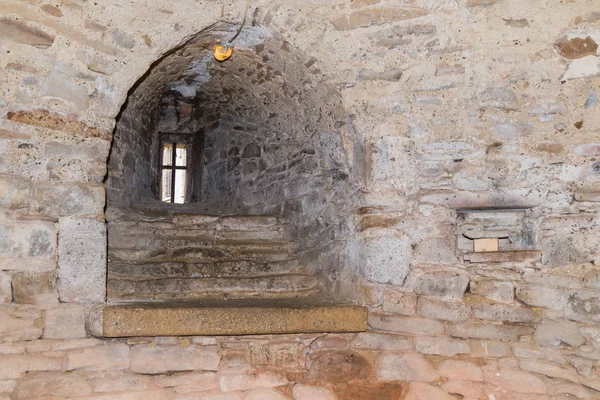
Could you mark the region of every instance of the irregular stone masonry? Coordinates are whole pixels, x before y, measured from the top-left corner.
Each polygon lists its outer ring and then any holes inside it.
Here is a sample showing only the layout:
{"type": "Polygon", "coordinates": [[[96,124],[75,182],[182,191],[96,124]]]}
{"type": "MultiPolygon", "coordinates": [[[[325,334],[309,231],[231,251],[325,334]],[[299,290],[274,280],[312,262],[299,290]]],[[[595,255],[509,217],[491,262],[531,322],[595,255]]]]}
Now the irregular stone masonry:
{"type": "MultiPolygon", "coordinates": [[[[291,58],[300,53],[310,78],[287,85],[313,93],[320,86],[334,87],[341,109],[331,113],[345,139],[331,152],[366,168],[358,170],[361,198],[353,207],[343,208],[348,226],[326,229],[332,222],[311,214],[322,229],[313,241],[338,240],[331,232],[343,232],[349,244],[337,261],[327,257],[322,278],[332,293],[370,307],[370,331],[356,334],[306,334],[240,337],[174,337],[106,339],[92,338],[85,324],[91,309],[102,302],[105,270],[102,259],[107,161],[117,117],[132,87],[154,62],[191,37],[221,20],[227,38],[241,20],[245,1],[119,2],[12,0],[0,2],[0,368],[0,400],[48,399],[283,400],[417,399],[555,400],[600,398],[600,232],[600,113],[597,98],[600,85],[600,5],[596,2],[480,0],[416,0],[400,4],[386,0],[294,1],[252,0],[248,26],[265,34],[260,40],[243,30],[238,51],[258,54],[265,39],[280,43],[277,52],[289,71],[299,63],[291,58]],[[523,223],[536,247],[524,252],[458,253],[456,210],[480,208],[489,210],[526,209],[532,217],[523,223]],[[91,228],[81,237],[75,233],[78,222],[91,228]]],[[[328,113],[315,105],[298,111],[304,119],[328,113]]],[[[282,89],[262,97],[290,95],[282,89]]]]}

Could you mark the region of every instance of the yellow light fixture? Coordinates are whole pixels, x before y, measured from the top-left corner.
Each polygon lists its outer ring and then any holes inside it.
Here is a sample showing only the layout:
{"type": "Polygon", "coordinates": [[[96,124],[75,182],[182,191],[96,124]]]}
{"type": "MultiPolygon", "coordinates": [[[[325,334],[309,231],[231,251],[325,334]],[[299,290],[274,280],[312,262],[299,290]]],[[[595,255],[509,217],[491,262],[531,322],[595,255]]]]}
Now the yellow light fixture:
{"type": "Polygon", "coordinates": [[[232,46],[228,43],[225,44],[225,45],[218,43],[214,46],[214,57],[217,61],[222,62],[230,58],[233,52],[233,46],[232,46]]]}
{"type": "Polygon", "coordinates": [[[233,47],[232,43],[238,36],[241,32],[246,22],[248,12],[249,4],[249,0],[246,0],[246,3],[243,20],[239,28],[233,37],[224,44],[221,44],[221,40],[218,40],[213,49],[214,58],[218,61],[222,62],[230,58],[233,52],[233,47]]]}

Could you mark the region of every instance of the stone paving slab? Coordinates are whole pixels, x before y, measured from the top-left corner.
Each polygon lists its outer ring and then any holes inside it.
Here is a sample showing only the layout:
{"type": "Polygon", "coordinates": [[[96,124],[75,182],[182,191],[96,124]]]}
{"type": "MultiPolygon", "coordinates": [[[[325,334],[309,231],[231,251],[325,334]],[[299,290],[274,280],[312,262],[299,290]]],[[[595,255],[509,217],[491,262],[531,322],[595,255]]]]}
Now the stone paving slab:
{"type": "Polygon", "coordinates": [[[204,307],[143,305],[145,306],[108,306],[102,310],[103,324],[102,337],[161,336],[212,335],[245,335],[334,332],[361,332],[367,330],[367,309],[359,306],[271,307],[266,306],[252,307],[204,307]]]}

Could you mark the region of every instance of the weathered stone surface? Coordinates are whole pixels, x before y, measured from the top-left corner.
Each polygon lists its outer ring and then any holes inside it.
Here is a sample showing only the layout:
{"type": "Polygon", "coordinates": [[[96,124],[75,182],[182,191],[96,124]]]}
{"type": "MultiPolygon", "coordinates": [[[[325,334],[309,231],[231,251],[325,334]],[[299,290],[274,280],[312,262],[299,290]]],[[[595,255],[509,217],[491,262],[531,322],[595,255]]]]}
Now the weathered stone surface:
{"type": "Polygon", "coordinates": [[[583,281],[584,281],[585,286],[594,289],[600,289],[600,271],[589,271],[589,272],[585,274],[583,281]]]}
{"type": "Polygon", "coordinates": [[[12,280],[12,289],[14,300],[18,303],[44,305],[49,305],[58,303],[58,294],[56,288],[56,272],[23,272],[14,274],[12,280]]]}
{"type": "Polygon", "coordinates": [[[472,351],[469,342],[465,340],[455,339],[444,337],[434,337],[420,336],[415,338],[415,347],[417,351],[424,354],[439,355],[451,357],[460,354],[468,354],[472,351]]]}
{"type": "Polygon", "coordinates": [[[312,386],[300,384],[295,384],[293,390],[293,400],[310,400],[314,399],[333,400],[337,399],[334,393],[330,388],[324,387],[312,386]]]}
{"type": "Polygon", "coordinates": [[[570,63],[566,71],[562,77],[563,80],[567,80],[592,77],[600,75],[600,57],[590,55],[575,60],[570,63]]]}
{"type": "Polygon", "coordinates": [[[35,373],[27,376],[24,380],[20,381],[15,391],[14,395],[17,400],[37,398],[50,398],[54,396],[57,398],[65,398],[77,396],[84,396],[92,394],[92,387],[83,376],[76,374],[46,373],[35,373]]]}
{"type": "Polygon", "coordinates": [[[0,21],[0,38],[41,48],[46,48],[50,46],[54,43],[55,37],[39,29],[19,21],[6,18],[2,18],[0,21]]]}
{"type": "Polygon", "coordinates": [[[517,287],[516,294],[518,299],[531,306],[544,307],[554,310],[561,310],[565,308],[568,298],[568,292],[560,289],[534,285],[521,285],[517,287]]]}
{"type": "Polygon", "coordinates": [[[99,138],[105,140],[110,140],[112,136],[111,132],[97,127],[89,126],[73,117],[65,117],[56,114],[52,114],[46,110],[36,110],[34,111],[28,111],[10,112],[6,114],[7,119],[17,122],[38,127],[52,129],[74,134],[75,135],[85,137],[99,138]]]}
{"type": "Polygon", "coordinates": [[[465,398],[470,398],[477,399],[482,398],[485,394],[485,386],[483,383],[479,383],[471,381],[454,380],[450,380],[441,384],[441,389],[451,394],[457,394],[462,396],[465,398]]]}
{"type": "Polygon", "coordinates": [[[129,360],[130,349],[126,344],[120,343],[109,343],[102,346],[98,346],[87,348],[73,350],[68,353],[66,369],[68,371],[84,369],[87,370],[117,370],[129,368],[130,363],[129,360]]]}
{"type": "Polygon", "coordinates": [[[0,342],[8,342],[28,340],[32,340],[40,338],[42,334],[43,324],[42,315],[40,311],[37,307],[25,305],[4,305],[0,307],[0,321],[3,321],[0,325],[0,342]]]}
{"type": "Polygon", "coordinates": [[[567,344],[574,347],[577,347],[585,343],[585,338],[580,332],[577,324],[569,321],[545,321],[537,326],[533,338],[536,343],[541,346],[558,346],[563,343],[567,344]]]}
{"type": "Polygon", "coordinates": [[[451,379],[474,381],[484,381],[483,371],[480,366],[469,361],[449,360],[445,360],[439,365],[438,370],[439,374],[443,377],[451,379]]]}
{"type": "Polygon", "coordinates": [[[520,360],[519,364],[522,369],[551,377],[564,379],[571,382],[578,383],[580,382],[577,372],[573,367],[564,367],[544,361],[538,360],[520,360]]]}
{"type": "Polygon", "coordinates": [[[131,347],[131,371],[144,374],[154,374],[178,371],[195,370],[217,371],[221,357],[216,346],[196,346],[194,345],[186,347],[174,346],[167,346],[163,347],[159,346],[140,345],[131,347]]]}
{"type": "Polygon", "coordinates": [[[307,377],[311,382],[320,382],[339,383],[346,382],[357,379],[364,379],[368,377],[370,373],[370,367],[367,361],[357,353],[346,351],[330,351],[321,355],[312,362],[307,377]]]}
{"type": "Polygon", "coordinates": [[[532,393],[545,394],[547,391],[546,385],[542,379],[538,376],[530,373],[515,369],[509,369],[503,368],[497,371],[493,370],[489,370],[485,372],[485,378],[486,382],[503,387],[506,390],[519,393],[532,393]]]}
{"type": "Polygon", "coordinates": [[[100,221],[91,219],[71,217],[66,217],[61,219],[59,223],[58,280],[58,288],[61,301],[68,302],[105,301],[105,286],[97,283],[106,281],[106,225],[100,221]]]}
{"type": "Polygon", "coordinates": [[[83,51],[79,51],[77,54],[77,58],[86,65],[89,70],[95,72],[103,74],[108,76],[112,75],[121,69],[122,65],[116,61],[108,60],[102,56],[95,54],[90,53],[83,51]]]}
{"type": "Polygon", "coordinates": [[[457,259],[456,254],[456,241],[455,236],[450,236],[430,238],[423,241],[418,244],[415,250],[415,255],[416,262],[428,264],[444,264],[455,263],[457,259]]]}
{"type": "Polygon", "coordinates": [[[426,317],[442,320],[452,321],[454,322],[465,321],[471,317],[471,309],[467,306],[463,304],[453,303],[420,297],[418,301],[418,309],[420,314],[426,317]]]}
{"type": "Polygon", "coordinates": [[[560,55],[568,59],[576,59],[591,55],[596,55],[596,51],[599,45],[589,36],[584,38],[576,37],[570,39],[566,37],[562,37],[555,42],[554,46],[560,55]]]}
{"type": "Polygon", "coordinates": [[[595,349],[600,350],[600,327],[581,327],[580,330],[581,334],[590,342],[595,349]]]}
{"type": "Polygon", "coordinates": [[[351,343],[351,347],[357,349],[383,350],[388,351],[405,351],[414,349],[414,341],[413,337],[400,335],[365,332],[366,333],[359,333],[355,339],[351,343]]]}
{"type": "Polygon", "coordinates": [[[105,203],[104,199],[105,195],[103,187],[95,185],[64,184],[66,185],[38,185],[35,192],[35,198],[40,212],[54,216],[96,216],[102,214],[105,203]]]}
{"type": "Polygon", "coordinates": [[[103,310],[103,326],[102,335],[106,337],[141,336],[213,335],[290,333],[303,332],[354,332],[367,330],[366,309],[361,307],[314,307],[310,308],[278,307],[207,307],[201,308],[179,307],[167,307],[163,308],[150,306],[146,307],[108,307],[103,310]]]}
{"type": "Polygon", "coordinates": [[[11,276],[7,273],[0,272],[0,305],[12,302],[11,276]]]}
{"type": "Polygon", "coordinates": [[[478,304],[473,306],[472,305],[473,315],[477,318],[493,321],[522,322],[520,323],[535,323],[540,321],[540,316],[529,308],[525,307],[517,307],[508,305],[496,304],[478,304]]]}
{"type": "Polygon", "coordinates": [[[398,314],[408,316],[412,316],[416,314],[417,296],[413,293],[400,291],[392,289],[386,289],[383,293],[383,311],[386,313],[398,314]]]}
{"type": "Polygon", "coordinates": [[[403,284],[406,277],[410,269],[411,245],[407,237],[400,238],[390,237],[370,239],[366,244],[367,261],[366,265],[365,276],[368,280],[379,283],[403,284]]]}
{"type": "Polygon", "coordinates": [[[413,287],[414,292],[423,295],[438,297],[445,299],[461,299],[470,281],[469,277],[465,274],[454,272],[446,272],[441,271],[437,272],[425,273],[418,277],[413,287]]]}
{"type": "Polygon", "coordinates": [[[591,399],[593,395],[589,390],[582,386],[574,384],[564,383],[561,383],[550,386],[548,389],[548,394],[553,396],[557,396],[563,394],[570,395],[582,399],[591,399]]]}
{"type": "Polygon", "coordinates": [[[441,389],[440,388],[423,383],[411,383],[409,391],[405,399],[408,400],[452,400],[455,398],[441,389]]]}
{"type": "MultiPolygon", "coordinates": [[[[56,247],[56,233],[53,224],[43,222],[35,223],[10,223],[0,222],[0,255],[9,258],[33,258],[47,260],[54,258],[56,247]]],[[[27,262],[23,260],[20,262],[27,262]]]]}
{"type": "Polygon", "coordinates": [[[376,375],[379,380],[384,381],[430,382],[439,379],[439,375],[428,360],[423,356],[417,353],[391,354],[393,353],[381,353],[376,360],[376,375]]]}
{"type": "Polygon", "coordinates": [[[505,303],[511,303],[514,299],[514,285],[510,282],[505,282],[489,280],[472,280],[469,287],[471,293],[483,296],[492,300],[505,303]]]}
{"type": "Polygon", "coordinates": [[[62,361],[60,358],[55,358],[33,355],[0,355],[0,379],[16,379],[21,377],[24,373],[40,371],[61,371],[62,361]]]}
{"type": "Polygon", "coordinates": [[[256,388],[258,389],[253,389],[245,392],[244,400],[288,400],[289,398],[285,396],[280,392],[274,389],[256,388]]]}
{"type": "Polygon", "coordinates": [[[82,338],[87,336],[85,328],[85,311],[84,307],[75,305],[65,305],[59,307],[45,310],[44,314],[45,318],[45,325],[43,335],[42,337],[46,339],[69,339],[82,338]]]}
{"type": "Polygon", "coordinates": [[[565,310],[565,316],[569,319],[577,321],[589,321],[600,322],[600,297],[598,292],[590,291],[581,291],[574,293],[570,293],[565,310]]]}
{"type": "Polygon", "coordinates": [[[466,323],[468,324],[457,324],[449,326],[449,334],[454,337],[464,338],[485,339],[489,339],[508,340],[515,341],[521,336],[531,334],[534,332],[534,328],[529,326],[515,325],[504,325],[482,324],[466,323]]]}
{"type": "Polygon", "coordinates": [[[565,364],[567,361],[566,359],[559,350],[544,348],[540,348],[534,344],[529,343],[525,342],[520,342],[514,343],[512,345],[513,354],[519,358],[536,359],[540,359],[561,364],[565,364]]]}
{"type": "Polygon", "coordinates": [[[51,71],[43,85],[43,96],[56,97],[64,100],[72,104],[76,110],[81,110],[87,108],[89,104],[89,98],[87,90],[85,87],[74,82],[64,75],[57,71],[51,71]]]}
{"type": "Polygon", "coordinates": [[[249,390],[255,388],[268,388],[289,385],[289,381],[284,377],[276,373],[264,371],[266,372],[259,372],[252,375],[239,374],[231,375],[225,375],[220,377],[219,382],[220,389],[224,392],[249,390]]]}
{"type": "Polygon", "coordinates": [[[126,49],[132,49],[135,45],[136,44],[135,40],[128,36],[126,33],[119,29],[115,29],[112,33],[111,35],[115,43],[120,46],[126,49]]]}
{"type": "Polygon", "coordinates": [[[428,14],[427,10],[419,8],[376,8],[374,9],[370,9],[358,11],[346,16],[339,17],[331,21],[332,24],[336,30],[342,31],[386,23],[390,22],[417,18],[428,14]]]}
{"type": "MultiPolygon", "coordinates": [[[[147,389],[149,385],[149,381],[147,377],[126,372],[122,370],[110,371],[95,372],[89,376],[88,381],[92,385],[94,393],[120,392],[131,391],[142,391],[147,389]]],[[[187,383],[193,387],[196,382],[195,376],[192,372],[189,376],[187,383]]],[[[169,385],[162,385],[164,379],[159,377],[155,382],[159,387],[164,387],[169,385]]],[[[218,387],[218,380],[213,376],[214,388],[218,387]]],[[[164,378],[168,380],[170,378],[176,381],[178,377],[176,375],[164,378]]],[[[206,384],[201,387],[208,390],[212,389],[206,384]]],[[[181,382],[181,388],[185,389],[186,382],[181,382]]]]}
{"type": "Polygon", "coordinates": [[[376,330],[387,331],[418,336],[423,335],[435,336],[444,334],[445,330],[443,323],[432,319],[416,317],[409,317],[390,315],[378,314],[370,313],[368,317],[369,326],[376,330]]]}

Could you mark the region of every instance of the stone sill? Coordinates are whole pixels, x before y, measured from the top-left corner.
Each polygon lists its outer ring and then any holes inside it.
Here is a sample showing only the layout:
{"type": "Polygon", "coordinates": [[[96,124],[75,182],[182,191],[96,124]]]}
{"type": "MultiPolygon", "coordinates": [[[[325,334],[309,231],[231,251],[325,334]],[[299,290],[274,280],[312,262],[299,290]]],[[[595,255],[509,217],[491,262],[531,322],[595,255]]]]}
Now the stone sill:
{"type": "Polygon", "coordinates": [[[541,258],[541,251],[537,250],[515,250],[511,251],[484,252],[478,253],[463,253],[463,259],[471,263],[498,262],[516,262],[539,261],[541,258]]]}
{"type": "Polygon", "coordinates": [[[359,306],[351,306],[329,305],[325,306],[257,305],[230,306],[220,305],[211,306],[185,305],[143,304],[139,305],[110,305],[94,310],[90,316],[90,327],[94,336],[108,338],[154,336],[185,336],[252,335],[306,333],[333,333],[362,332],[367,330],[367,309],[359,306]]]}

